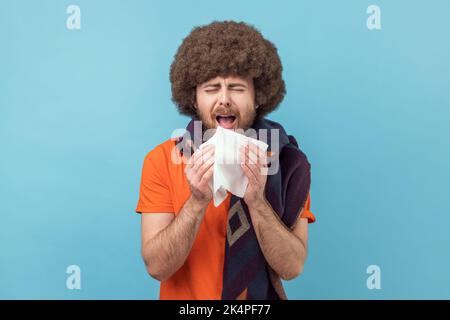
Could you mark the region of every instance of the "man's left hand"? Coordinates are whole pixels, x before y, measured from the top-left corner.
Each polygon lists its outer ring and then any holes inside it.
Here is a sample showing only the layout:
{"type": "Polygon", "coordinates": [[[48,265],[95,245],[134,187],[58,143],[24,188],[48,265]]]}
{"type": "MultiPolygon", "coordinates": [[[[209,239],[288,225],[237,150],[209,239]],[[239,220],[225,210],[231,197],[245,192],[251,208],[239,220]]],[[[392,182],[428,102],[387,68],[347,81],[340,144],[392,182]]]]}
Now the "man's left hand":
{"type": "Polygon", "coordinates": [[[241,166],[248,179],[248,185],[244,196],[244,200],[249,207],[255,206],[265,201],[265,187],[267,180],[267,174],[268,170],[267,163],[267,154],[255,144],[249,143],[247,146],[240,148],[241,166]]]}

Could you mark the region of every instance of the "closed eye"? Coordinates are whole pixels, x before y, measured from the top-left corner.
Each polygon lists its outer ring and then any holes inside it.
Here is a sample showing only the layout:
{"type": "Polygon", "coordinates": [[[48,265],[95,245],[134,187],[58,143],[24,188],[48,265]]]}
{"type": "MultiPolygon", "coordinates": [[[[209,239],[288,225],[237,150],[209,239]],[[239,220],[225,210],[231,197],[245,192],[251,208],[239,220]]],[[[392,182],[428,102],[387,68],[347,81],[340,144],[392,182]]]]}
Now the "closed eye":
{"type": "Polygon", "coordinates": [[[231,84],[229,85],[229,89],[230,89],[236,92],[244,92],[246,88],[246,86],[242,84],[231,84]]]}

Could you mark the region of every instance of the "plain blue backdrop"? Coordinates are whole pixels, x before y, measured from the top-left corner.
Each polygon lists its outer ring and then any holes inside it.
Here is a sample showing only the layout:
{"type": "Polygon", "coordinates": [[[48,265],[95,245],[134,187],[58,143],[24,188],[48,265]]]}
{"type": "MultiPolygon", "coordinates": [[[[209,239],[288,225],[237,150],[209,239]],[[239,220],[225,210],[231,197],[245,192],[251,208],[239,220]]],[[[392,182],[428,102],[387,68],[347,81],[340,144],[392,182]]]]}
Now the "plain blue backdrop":
{"type": "Polygon", "coordinates": [[[283,124],[289,133],[297,137],[312,166],[312,209],[318,221],[310,226],[309,256],[303,275],[284,284],[290,299],[382,299],[450,298],[450,207],[449,203],[450,157],[450,46],[449,1],[380,1],[236,1],[86,1],[32,1],[2,0],[0,9],[0,299],[154,299],[159,297],[159,283],[147,275],[140,254],[140,216],[133,212],[137,204],[142,163],[147,151],[169,138],[174,128],[183,128],[188,119],[179,115],[171,100],[169,68],[177,47],[194,26],[225,19],[247,22],[254,25],[277,46],[284,66],[287,95],[280,108],[269,117],[283,124]],[[382,30],[368,30],[366,8],[372,4],[380,5],[382,30]],[[68,30],[66,9],[71,3],[81,7],[81,30],[68,30]],[[81,290],[68,290],[66,268],[74,264],[81,267],[81,290]],[[381,290],[368,290],[366,267],[377,264],[381,269],[381,290]]]}

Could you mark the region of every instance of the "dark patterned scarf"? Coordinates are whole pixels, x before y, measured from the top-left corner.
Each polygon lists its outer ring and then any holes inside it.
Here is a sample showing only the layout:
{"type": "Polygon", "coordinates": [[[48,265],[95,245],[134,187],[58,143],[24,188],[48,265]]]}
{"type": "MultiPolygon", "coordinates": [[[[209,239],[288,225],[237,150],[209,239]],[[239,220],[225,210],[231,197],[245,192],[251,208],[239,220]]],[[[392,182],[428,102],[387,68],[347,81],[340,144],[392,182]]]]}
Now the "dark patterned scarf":
{"type": "MultiPolygon", "coordinates": [[[[286,299],[279,277],[275,274],[266,261],[260,248],[247,206],[242,198],[232,195],[228,214],[227,237],[225,244],[225,259],[224,266],[222,300],[232,300],[243,297],[250,300],[269,300],[286,299]]],[[[268,158],[273,166],[278,158],[278,169],[275,174],[268,175],[265,190],[266,198],[275,212],[286,226],[292,229],[307,198],[310,186],[310,165],[304,153],[300,150],[294,137],[287,135],[281,124],[265,119],[255,120],[252,127],[257,133],[256,139],[261,139],[269,145],[268,151],[274,154],[272,158],[268,158]],[[278,150],[272,150],[273,138],[278,140],[278,150]],[[278,129],[278,138],[275,133],[272,139],[272,129],[278,129]],[[260,132],[268,132],[264,136],[260,137],[260,132]]],[[[201,127],[194,131],[194,119],[188,124],[186,134],[178,140],[177,145],[181,151],[192,150],[191,145],[196,150],[202,142],[203,133],[201,127]]]]}

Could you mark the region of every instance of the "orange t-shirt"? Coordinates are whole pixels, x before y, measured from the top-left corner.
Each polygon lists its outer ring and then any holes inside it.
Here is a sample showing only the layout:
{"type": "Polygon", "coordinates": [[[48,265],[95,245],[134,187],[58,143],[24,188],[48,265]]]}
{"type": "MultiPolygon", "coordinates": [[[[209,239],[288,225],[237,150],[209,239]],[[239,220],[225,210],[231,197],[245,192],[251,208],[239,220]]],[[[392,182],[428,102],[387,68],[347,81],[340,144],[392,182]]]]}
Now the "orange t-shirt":
{"type": "MultiPolygon", "coordinates": [[[[221,299],[227,223],[227,216],[230,205],[230,193],[227,197],[218,207],[214,207],[212,200],[207,208],[192,248],[184,265],[165,281],[161,282],[160,293],[160,299],[221,299]]],[[[136,213],[151,213],[172,212],[177,215],[190,195],[190,189],[184,173],[184,165],[180,153],[176,147],[176,141],[170,139],[156,147],[145,156],[141,179],[139,200],[136,209],[136,213]]],[[[305,207],[300,217],[307,218],[310,223],[316,220],[310,209],[310,199],[309,194],[305,207]]]]}

